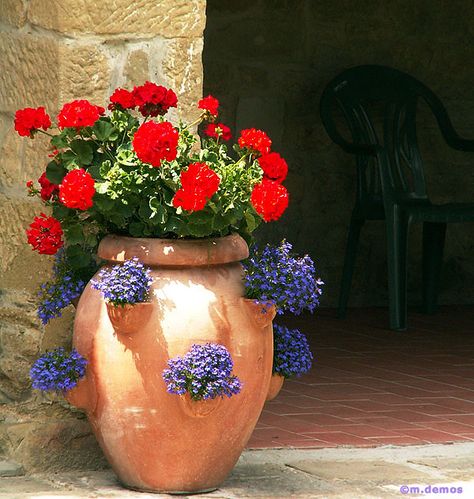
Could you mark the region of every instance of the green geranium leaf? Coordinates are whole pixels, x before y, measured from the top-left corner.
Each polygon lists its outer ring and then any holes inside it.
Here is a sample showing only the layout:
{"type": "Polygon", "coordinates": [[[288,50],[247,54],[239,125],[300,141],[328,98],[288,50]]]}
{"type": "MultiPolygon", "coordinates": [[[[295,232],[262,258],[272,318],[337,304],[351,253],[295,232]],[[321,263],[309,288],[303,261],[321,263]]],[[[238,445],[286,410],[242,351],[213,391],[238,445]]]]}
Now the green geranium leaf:
{"type": "Polygon", "coordinates": [[[63,220],[67,217],[71,210],[68,208],[62,205],[54,205],[53,208],[53,216],[60,221],[63,220]]]}
{"type": "Polygon", "coordinates": [[[61,153],[61,160],[65,166],[69,169],[73,169],[78,166],[78,158],[76,154],[71,150],[64,151],[66,152],[61,153]]]}
{"type": "Polygon", "coordinates": [[[155,223],[164,224],[166,223],[168,217],[168,213],[165,205],[164,205],[156,198],[154,197],[149,200],[149,206],[152,212],[151,217],[155,219],[154,221],[155,223]]]}
{"type": "Polygon", "coordinates": [[[134,222],[130,224],[128,228],[131,236],[134,237],[139,237],[143,236],[144,230],[145,225],[143,223],[139,222],[134,222]]]}
{"type": "Polygon", "coordinates": [[[99,141],[115,141],[118,137],[118,132],[112,124],[108,121],[98,120],[94,125],[92,129],[94,134],[99,141]]]}
{"type": "Polygon", "coordinates": [[[85,166],[90,165],[93,159],[93,147],[89,141],[85,141],[81,139],[76,139],[70,142],[70,146],[71,150],[77,155],[78,160],[80,164],[85,166]]]}
{"type": "Polygon", "coordinates": [[[109,188],[110,182],[106,181],[104,182],[96,182],[95,187],[97,193],[101,194],[105,194],[109,188]]]}
{"type": "Polygon", "coordinates": [[[58,149],[64,148],[68,146],[67,142],[64,139],[62,135],[62,134],[58,135],[57,135],[51,138],[51,144],[58,149]]]}
{"type": "Polygon", "coordinates": [[[59,185],[62,181],[67,172],[67,170],[60,164],[55,161],[51,161],[46,168],[46,176],[48,180],[54,184],[59,185]]]}
{"type": "Polygon", "coordinates": [[[78,244],[83,242],[84,238],[83,230],[81,225],[73,225],[66,228],[65,231],[66,239],[68,243],[69,244],[73,245],[78,244]]]}
{"type": "Polygon", "coordinates": [[[186,226],[178,217],[172,216],[168,218],[168,220],[164,227],[164,232],[167,232],[182,233],[186,226]]]}
{"type": "Polygon", "coordinates": [[[87,169],[87,170],[94,179],[95,180],[102,180],[103,178],[101,175],[100,171],[100,167],[98,164],[94,164],[87,169]]]}
{"type": "Polygon", "coordinates": [[[212,233],[212,229],[211,224],[196,224],[188,223],[187,226],[188,229],[190,234],[191,235],[195,237],[204,237],[209,235],[212,233]]]}
{"type": "Polygon", "coordinates": [[[245,219],[247,226],[249,232],[252,233],[259,225],[259,220],[249,212],[245,212],[245,219]]]}
{"type": "Polygon", "coordinates": [[[91,255],[84,250],[80,245],[71,245],[66,248],[66,253],[68,261],[73,268],[78,269],[89,266],[91,263],[91,255]]]}
{"type": "MultiPolygon", "coordinates": [[[[94,205],[99,211],[103,212],[107,212],[113,209],[114,205],[114,200],[113,200],[107,196],[102,194],[96,194],[94,197],[94,205]]],[[[98,185],[102,185],[100,184],[96,184],[96,186],[98,185]]]]}

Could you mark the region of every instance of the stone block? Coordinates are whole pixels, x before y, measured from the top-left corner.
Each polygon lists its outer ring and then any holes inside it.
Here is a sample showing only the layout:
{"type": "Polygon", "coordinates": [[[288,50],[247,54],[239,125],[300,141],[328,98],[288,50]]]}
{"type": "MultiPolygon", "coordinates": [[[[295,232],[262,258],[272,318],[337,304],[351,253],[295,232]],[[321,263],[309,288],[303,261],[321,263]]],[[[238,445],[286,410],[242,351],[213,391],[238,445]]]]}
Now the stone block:
{"type": "Polygon", "coordinates": [[[145,37],[160,35],[168,38],[201,36],[205,26],[205,12],[206,4],[205,0],[166,0],[158,2],[154,0],[138,0],[134,2],[127,0],[106,0],[99,2],[92,0],[53,0],[46,2],[42,0],[32,0],[29,5],[28,18],[32,24],[63,33],[70,34],[81,34],[114,35],[118,37],[127,39],[134,36],[145,37]]]}
{"type": "Polygon", "coordinates": [[[145,81],[150,80],[150,73],[148,55],[144,50],[134,50],[129,54],[125,65],[124,72],[127,82],[127,88],[131,88],[134,86],[142,85],[145,81]]]}
{"type": "Polygon", "coordinates": [[[48,158],[49,146],[49,139],[45,134],[38,133],[34,139],[26,137],[20,137],[13,128],[13,115],[9,113],[2,113],[0,116],[0,187],[8,189],[14,189],[16,195],[27,198],[26,181],[31,180],[36,181],[44,170],[45,166],[51,160],[48,158]]]}
{"type": "MultiPolygon", "coordinates": [[[[4,194],[0,194],[0,209],[2,213],[2,217],[0,217],[0,271],[5,272],[13,261],[26,245],[26,235],[25,231],[35,216],[45,209],[37,202],[32,202],[28,199],[14,198],[8,198],[4,194]]],[[[39,256],[38,259],[45,258],[44,256],[39,256]]]]}
{"type": "Polygon", "coordinates": [[[57,108],[58,94],[59,66],[58,62],[59,52],[59,45],[57,41],[51,38],[3,31],[0,35],[0,51],[2,55],[0,62],[0,111],[14,112],[20,108],[44,105],[51,110],[57,108]]]}
{"type": "Polygon", "coordinates": [[[19,464],[15,462],[11,461],[0,461],[0,477],[7,477],[20,476],[24,475],[24,471],[23,467],[19,464]]]}
{"type": "Polygon", "coordinates": [[[202,58],[203,42],[201,38],[194,39],[179,39],[171,41],[168,45],[166,52],[166,56],[163,60],[163,73],[168,82],[170,87],[174,89],[178,97],[178,106],[180,114],[180,118],[187,120],[193,120],[198,116],[197,109],[197,101],[202,98],[202,58]]]}
{"type": "Polygon", "coordinates": [[[0,22],[12,25],[16,27],[21,27],[25,24],[26,20],[26,6],[24,0],[3,0],[0,11],[0,22]]]}
{"type": "Polygon", "coordinates": [[[107,466],[106,462],[87,421],[69,418],[67,419],[38,421],[24,425],[16,425],[16,439],[17,445],[12,446],[12,459],[22,464],[27,472],[41,471],[50,471],[82,469],[101,469],[107,466]]]}
{"type": "Polygon", "coordinates": [[[106,99],[108,99],[109,86],[111,71],[107,57],[97,44],[85,45],[72,45],[61,45],[59,48],[59,80],[56,84],[56,88],[59,92],[60,98],[60,105],[74,99],[88,99],[95,104],[106,107],[106,99]]]}
{"type": "Polygon", "coordinates": [[[66,44],[49,37],[44,37],[27,34],[9,33],[0,33],[0,52],[5,55],[0,60],[0,110],[12,113],[21,108],[28,107],[45,106],[53,119],[61,104],[76,98],[88,98],[102,105],[108,92],[110,76],[110,69],[107,58],[97,44],[85,45],[66,44]]]}

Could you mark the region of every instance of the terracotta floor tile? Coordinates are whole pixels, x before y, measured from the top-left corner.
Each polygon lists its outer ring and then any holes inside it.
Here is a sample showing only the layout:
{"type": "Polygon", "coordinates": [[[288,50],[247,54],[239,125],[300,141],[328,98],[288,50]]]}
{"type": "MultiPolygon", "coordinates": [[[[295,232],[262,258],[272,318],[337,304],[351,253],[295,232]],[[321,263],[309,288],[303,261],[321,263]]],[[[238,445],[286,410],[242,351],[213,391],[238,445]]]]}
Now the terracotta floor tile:
{"type": "Polygon", "coordinates": [[[440,422],[430,422],[425,424],[426,427],[442,431],[449,433],[458,435],[459,434],[464,435],[467,433],[474,432],[474,426],[464,424],[454,421],[444,421],[440,422]]]}
{"type": "Polygon", "coordinates": [[[417,423],[438,422],[447,418],[441,416],[433,415],[429,415],[411,410],[395,410],[384,413],[384,416],[412,423],[417,423]]]}
{"type": "Polygon", "coordinates": [[[373,439],[369,437],[368,440],[374,440],[377,444],[386,445],[418,445],[423,444],[428,442],[412,436],[397,436],[395,437],[378,437],[373,439]]]}
{"type": "Polygon", "coordinates": [[[460,435],[454,434],[434,429],[422,428],[417,429],[406,429],[404,432],[406,435],[418,438],[430,443],[454,442],[459,441],[468,440],[460,435]]]}
{"type": "Polygon", "coordinates": [[[474,337],[471,332],[474,319],[474,306],[450,306],[441,308],[438,314],[431,316],[410,312],[409,321],[410,329],[401,335],[387,329],[388,309],[350,309],[345,320],[335,319],[335,310],[321,309],[314,315],[281,318],[291,327],[297,327],[306,333],[316,359],[312,370],[306,376],[286,381],[280,395],[266,406],[258,425],[249,443],[249,448],[276,447],[332,447],[340,445],[372,446],[377,445],[406,445],[433,442],[474,441],[474,337]]]}
{"type": "Polygon", "coordinates": [[[371,442],[363,438],[357,436],[342,432],[329,432],[327,433],[319,433],[317,436],[319,440],[330,443],[341,445],[348,445],[355,446],[359,444],[364,445],[371,445],[371,442]]]}
{"type": "Polygon", "coordinates": [[[388,437],[403,436],[403,430],[394,431],[363,424],[358,425],[354,424],[346,424],[348,425],[332,426],[327,426],[322,427],[318,430],[308,430],[308,432],[304,432],[304,436],[310,436],[318,438],[318,434],[329,432],[342,432],[358,436],[363,438],[388,437]]]}
{"type": "Polygon", "coordinates": [[[446,416],[447,419],[461,423],[472,426],[474,426],[474,414],[462,414],[458,415],[452,415],[446,416]]]}

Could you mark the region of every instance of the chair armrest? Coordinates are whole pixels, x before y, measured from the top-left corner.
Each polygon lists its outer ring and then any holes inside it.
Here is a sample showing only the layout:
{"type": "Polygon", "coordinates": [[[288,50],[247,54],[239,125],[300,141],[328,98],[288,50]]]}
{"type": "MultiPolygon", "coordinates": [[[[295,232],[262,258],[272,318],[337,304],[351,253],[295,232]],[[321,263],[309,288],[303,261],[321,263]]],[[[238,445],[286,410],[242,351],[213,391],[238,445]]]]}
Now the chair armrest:
{"type": "Polygon", "coordinates": [[[457,133],[446,110],[439,99],[435,95],[430,92],[429,94],[424,97],[426,101],[431,108],[438,123],[441,132],[447,144],[452,148],[461,151],[470,152],[474,152],[474,140],[471,140],[463,138],[457,133]]]}
{"type": "Polygon", "coordinates": [[[333,121],[325,121],[325,127],[328,134],[333,141],[335,143],[341,147],[346,153],[358,155],[372,156],[376,155],[379,146],[370,144],[358,144],[352,143],[346,140],[339,132],[334,125],[333,121]]]}

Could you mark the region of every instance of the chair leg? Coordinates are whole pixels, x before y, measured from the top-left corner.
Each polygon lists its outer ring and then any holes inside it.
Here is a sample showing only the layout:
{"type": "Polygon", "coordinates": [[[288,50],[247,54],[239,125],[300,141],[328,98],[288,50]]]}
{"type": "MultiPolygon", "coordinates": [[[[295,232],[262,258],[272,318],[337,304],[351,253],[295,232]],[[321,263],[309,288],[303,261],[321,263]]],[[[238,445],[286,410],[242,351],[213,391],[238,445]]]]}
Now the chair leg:
{"type": "Polygon", "coordinates": [[[338,317],[343,319],[346,315],[347,307],[352,281],[360,233],[365,220],[351,218],[348,234],[345,256],[343,271],[340,290],[338,312],[338,317]]]}
{"type": "Polygon", "coordinates": [[[387,234],[387,251],[388,273],[390,323],[391,330],[404,331],[407,327],[407,249],[409,222],[409,218],[398,206],[394,206],[390,214],[387,214],[386,222],[387,234]]]}
{"type": "Polygon", "coordinates": [[[437,302],[444,247],[446,231],[446,223],[439,223],[425,222],[423,225],[423,312],[429,314],[434,314],[439,306],[437,302]]]}

